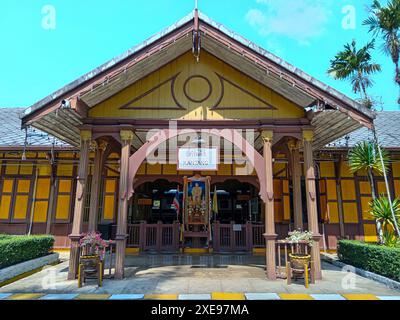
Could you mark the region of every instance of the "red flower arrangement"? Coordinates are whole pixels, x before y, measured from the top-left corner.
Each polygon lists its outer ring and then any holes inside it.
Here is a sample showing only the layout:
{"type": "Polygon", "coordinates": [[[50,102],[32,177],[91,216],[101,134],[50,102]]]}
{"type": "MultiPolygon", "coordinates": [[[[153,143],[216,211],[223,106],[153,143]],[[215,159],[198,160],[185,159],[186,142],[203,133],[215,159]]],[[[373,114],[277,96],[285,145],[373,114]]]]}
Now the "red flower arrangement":
{"type": "Polygon", "coordinates": [[[107,242],[106,241],[102,239],[101,234],[98,232],[93,232],[95,231],[87,233],[82,234],[82,238],[80,240],[80,246],[86,249],[87,250],[86,254],[89,255],[98,255],[104,258],[105,250],[108,246],[107,242]]]}

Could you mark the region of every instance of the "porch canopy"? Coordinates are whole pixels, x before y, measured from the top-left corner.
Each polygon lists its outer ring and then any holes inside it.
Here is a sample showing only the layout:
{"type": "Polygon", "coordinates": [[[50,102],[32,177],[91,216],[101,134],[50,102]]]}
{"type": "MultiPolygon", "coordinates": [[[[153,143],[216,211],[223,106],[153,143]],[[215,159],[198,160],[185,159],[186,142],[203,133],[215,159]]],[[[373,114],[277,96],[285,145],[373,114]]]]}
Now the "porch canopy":
{"type": "MultiPolygon", "coordinates": [[[[308,110],[307,117],[309,124],[315,128],[314,148],[320,148],[363,126],[371,128],[375,116],[373,112],[338,91],[314,78],[278,57],[235,33],[201,13],[198,19],[195,13],[188,16],[145,41],[88,73],[26,109],[22,119],[22,127],[31,126],[44,131],[74,146],[80,146],[80,126],[91,121],[88,117],[89,110],[124,89],[185,53],[193,49],[194,32],[200,31],[201,50],[207,51],[255,80],[263,84],[296,104],[308,110]]],[[[121,124],[145,125],[133,119],[119,119],[121,124]]],[[[258,124],[264,124],[261,119],[258,124]]]]}
{"type": "Polygon", "coordinates": [[[303,153],[307,200],[308,228],[313,232],[316,243],[311,249],[315,267],[315,275],[317,279],[321,277],[318,220],[313,151],[326,145],[363,126],[373,128],[374,113],[356,102],[226,28],[196,11],[144,42],[87,74],[28,108],[22,118],[22,127],[31,126],[44,131],[80,149],[80,160],[77,183],[74,218],[71,239],[70,279],[75,279],[79,254],[79,240],[82,229],[85,184],[88,173],[89,152],[93,141],[97,142],[90,201],[89,228],[95,229],[102,164],[110,153],[109,145],[120,154],[120,175],[116,242],[117,240],[116,277],[123,278],[126,240],[128,199],[133,193],[133,181],[141,163],[146,160],[149,151],[160,147],[161,143],[188,129],[199,131],[205,129],[231,129],[232,136],[222,130],[213,132],[217,139],[230,141],[246,155],[255,169],[260,188],[260,196],[265,206],[265,230],[267,278],[276,279],[276,238],[274,214],[273,165],[274,153],[279,148],[284,148],[290,157],[294,194],[294,215],[295,227],[302,228],[302,214],[300,148],[303,153]],[[244,136],[243,129],[254,131],[254,145],[250,145],[244,136]],[[153,128],[160,129],[158,134],[148,135],[153,128]],[[175,123],[176,131],[171,133],[171,120],[175,123]]]}

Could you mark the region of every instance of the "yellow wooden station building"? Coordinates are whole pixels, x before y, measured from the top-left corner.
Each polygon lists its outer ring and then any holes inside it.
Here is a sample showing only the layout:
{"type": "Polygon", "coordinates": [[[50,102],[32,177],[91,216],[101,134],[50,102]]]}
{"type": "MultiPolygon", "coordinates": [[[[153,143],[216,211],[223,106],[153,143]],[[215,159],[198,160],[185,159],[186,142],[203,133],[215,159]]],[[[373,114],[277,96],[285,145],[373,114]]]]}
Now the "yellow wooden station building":
{"type": "MultiPolygon", "coordinates": [[[[116,278],[123,278],[125,250],[173,252],[207,249],[216,252],[230,251],[266,252],[267,277],[275,280],[277,266],[276,247],[279,240],[286,238],[289,231],[296,229],[309,229],[317,242],[312,248],[316,279],[321,277],[319,252],[323,249],[335,249],[338,238],[376,240],[375,223],[366,211],[371,197],[371,191],[366,176],[361,173],[355,176],[349,172],[346,159],[348,148],[361,139],[369,139],[376,115],[370,110],[195,10],[179,22],[62,88],[27,109],[2,109],[0,113],[5,122],[4,134],[0,139],[1,170],[0,191],[0,232],[19,234],[54,234],[58,248],[70,248],[70,279],[75,278],[79,251],[79,240],[82,232],[98,230],[116,242],[116,278]],[[176,200],[180,203],[178,211],[173,205],[176,200]]],[[[391,186],[394,195],[400,195],[400,163],[396,162],[396,141],[390,141],[394,161],[391,165],[391,186]]],[[[378,117],[383,128],[387,118],[399,117],[382,112],[378,117]]],[[[386,192],[384,184],[378,177],[376,184],[379,192],[386,192]]]]}

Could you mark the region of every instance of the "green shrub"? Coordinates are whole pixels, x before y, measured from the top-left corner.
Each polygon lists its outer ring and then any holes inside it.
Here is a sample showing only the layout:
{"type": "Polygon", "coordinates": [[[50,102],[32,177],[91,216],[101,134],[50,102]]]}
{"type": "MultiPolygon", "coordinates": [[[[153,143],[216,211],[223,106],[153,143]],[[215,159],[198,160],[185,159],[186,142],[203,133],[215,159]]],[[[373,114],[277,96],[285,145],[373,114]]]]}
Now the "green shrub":
{"type": "Polygon", "coordinates": [[[42,236],[10,236],[0,237],[0,269],[16,264],[44,256],[48,254],[52,248],[54,243],[54,238],[51,236],[44,235],[42,236]]]}
{"type": "Polygon", "coordinates": [[[365,243],[360,241],[344,240],[340,240],[338,247],[338,256],[341,261],[347,264],[390,278],[397,281],[400,281],[400,248],[394,247],[387,247],[374,244],[365,243]]]}

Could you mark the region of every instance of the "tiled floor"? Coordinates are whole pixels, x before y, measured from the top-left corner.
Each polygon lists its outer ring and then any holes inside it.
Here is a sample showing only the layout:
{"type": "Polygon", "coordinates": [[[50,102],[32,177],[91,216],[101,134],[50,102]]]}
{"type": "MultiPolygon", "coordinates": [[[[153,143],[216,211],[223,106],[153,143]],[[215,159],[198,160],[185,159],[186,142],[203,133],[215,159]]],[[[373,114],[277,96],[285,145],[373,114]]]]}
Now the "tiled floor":
{"type": "Polygon", "coordinates": [[[399,300],[400,291],[393,290],[380,283],[344,271],[323,261],[323,280],[317,282],[306,289],[301,281],[288,286],[285,280],[270,281],[266,280],[262,256],[232,255],[197,256],[163,255],[146,255],[144,256],[128,256],[126,260],[127,266],[125,279],[120,281],[109,279],[104,280],[103,287],[99,288],[95,282],[90,282],[81,288],[77,288],[77,281],[67,281],[68,261],[62,263],[56,266],[45,269],[35,274],[0,288],[0,299],[43,299],[47,300],[62,299],[110,299],[114,300],[161,299],[185,299],[189,300],[230,299],[264,300],[295,299],[335,300],[352,299],[364,299],[399,300]]]}

